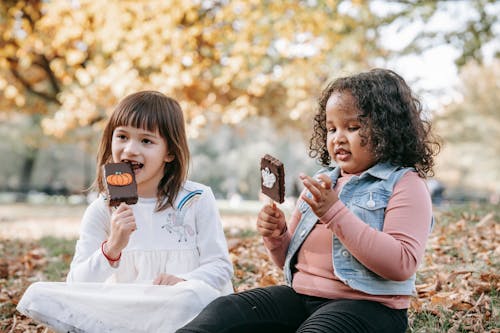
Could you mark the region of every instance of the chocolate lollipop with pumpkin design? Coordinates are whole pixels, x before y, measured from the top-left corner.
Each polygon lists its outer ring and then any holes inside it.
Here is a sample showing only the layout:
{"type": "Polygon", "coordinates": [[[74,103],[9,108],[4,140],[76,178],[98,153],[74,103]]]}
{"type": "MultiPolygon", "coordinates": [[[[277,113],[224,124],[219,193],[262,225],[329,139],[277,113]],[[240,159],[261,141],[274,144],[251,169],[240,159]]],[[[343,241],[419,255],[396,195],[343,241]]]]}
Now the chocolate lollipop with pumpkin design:
{"type": "Polygon", "coordinates": [[[262,192],[276,202],[283,203],[285,196],[285,177],[284,166],[282,162],[267,153],[261,160],[261,188],[262,192]]]}
{"type": "Polygon", "coordinates": [[[129,204],[134,204],[138,202],[137,186],[134,173],[131,164],[127,162],[121,162],[119,163],[111,163],[103,165],[105,182],[109,201],[109,206],[118,206],[122,202],[129,204]]]}

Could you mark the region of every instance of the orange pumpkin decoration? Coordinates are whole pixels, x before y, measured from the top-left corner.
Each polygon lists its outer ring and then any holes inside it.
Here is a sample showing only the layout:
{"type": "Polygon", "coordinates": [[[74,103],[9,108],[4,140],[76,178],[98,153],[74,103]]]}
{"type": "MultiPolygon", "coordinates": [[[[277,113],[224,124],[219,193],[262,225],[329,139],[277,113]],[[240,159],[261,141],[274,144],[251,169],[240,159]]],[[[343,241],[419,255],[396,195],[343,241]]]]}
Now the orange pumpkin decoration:
{"type": "Polygon", "coordinates": [[[114,172],[116,173],[107,176],[106,179],[107,183],[114,186],[126,186],[132,183],[133,179],[132,175],[130,173],[114,172]]]}

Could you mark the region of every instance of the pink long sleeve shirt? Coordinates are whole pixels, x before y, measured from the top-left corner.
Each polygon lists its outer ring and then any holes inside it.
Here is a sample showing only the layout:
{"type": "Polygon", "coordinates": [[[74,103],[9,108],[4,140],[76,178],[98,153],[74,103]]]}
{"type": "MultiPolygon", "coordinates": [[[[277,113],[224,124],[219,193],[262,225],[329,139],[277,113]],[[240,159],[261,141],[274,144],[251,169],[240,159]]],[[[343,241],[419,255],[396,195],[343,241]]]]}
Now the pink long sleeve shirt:
{"type": "MultiPolygon", "coordinates": [[[[298,251],[292,285],[293,289],[299,293],[314,296],[332,299],[355,299],[376,301],[395,309],[409,308],[410,296],[394,295],[371,295],[349,287],[336,277],[332,263],[332,233],[339,239],[354,257],[370,270],[384,278],[403,282],[415,273],[423,257],[432,219],[432,204],[426,184],[415,172],[407,172],[395,186],[386,209],[383,230],[379,231],[372,228],[357,217],[339,200],[320,218],[298,251]]],[[[264,242],[273,260],[279,267],[283,267],[287,250],[291,237],[301,218],[301,212],[296,208],[291,217],[288,229],[278,238],[264,237],[264,242]]],[[[343,174],[333,189],[338,193],[352,175],[343,174]]]]}

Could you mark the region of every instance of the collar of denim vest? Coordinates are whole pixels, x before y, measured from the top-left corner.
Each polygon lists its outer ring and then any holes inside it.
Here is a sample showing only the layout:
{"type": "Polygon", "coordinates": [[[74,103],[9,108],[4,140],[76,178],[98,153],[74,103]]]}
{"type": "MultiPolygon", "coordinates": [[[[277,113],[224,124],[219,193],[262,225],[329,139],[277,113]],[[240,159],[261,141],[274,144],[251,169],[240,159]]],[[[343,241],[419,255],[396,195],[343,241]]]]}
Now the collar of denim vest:
{"type": "Polygon", "coordinates": [[[399,168],[399,167],[394,165],[389,162],[385,162],[383,163],[379,163],[373,166],[369,169],[363,172],[360,176],[360,178],[364,176],[366,174],[368,174],[374,177],[385,180],[389,178],[389,177],[393,172],[399,168]]]}
{"type": "MultiPolygon", "coordinates": [[[[388,179],[392,172],[400,168],[399,167],[389,162],[384,162],[382,163],[378,163],[361,173],[358,177],[361,178],[366,176],[364,175],[370,175],[377,178],[385,180],[388,179]]],[[[326,167],[320,170],[318,173],[328,172],[332,172],[331,177],[335,184],[337,178],[340,176],[341,172],[340,168],[336,165],[328,167],[326,167]]]]}

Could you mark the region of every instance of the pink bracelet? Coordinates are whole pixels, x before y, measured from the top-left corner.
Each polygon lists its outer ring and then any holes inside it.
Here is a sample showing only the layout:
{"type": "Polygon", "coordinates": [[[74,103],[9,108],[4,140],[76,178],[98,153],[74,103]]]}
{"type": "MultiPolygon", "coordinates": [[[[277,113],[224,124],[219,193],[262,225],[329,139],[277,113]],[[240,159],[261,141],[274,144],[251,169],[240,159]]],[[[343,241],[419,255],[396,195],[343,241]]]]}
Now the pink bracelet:
{"type": "Polygon", "coordinates": [[[106,254],[104,250],[104,246],[107,242],[107,240],[106,240],[104,241],[103,241],[101,246],[101,250],[104,256],[108,261],[112,262],[116,262],[120,260],[121,256],[121,251],[119,255],[116,259],[111,258],[106,254]]]}

